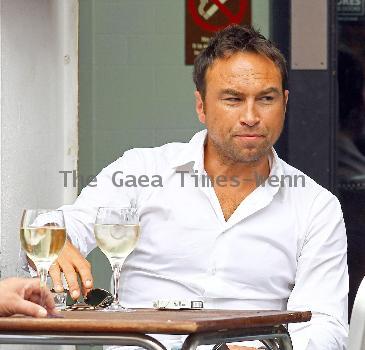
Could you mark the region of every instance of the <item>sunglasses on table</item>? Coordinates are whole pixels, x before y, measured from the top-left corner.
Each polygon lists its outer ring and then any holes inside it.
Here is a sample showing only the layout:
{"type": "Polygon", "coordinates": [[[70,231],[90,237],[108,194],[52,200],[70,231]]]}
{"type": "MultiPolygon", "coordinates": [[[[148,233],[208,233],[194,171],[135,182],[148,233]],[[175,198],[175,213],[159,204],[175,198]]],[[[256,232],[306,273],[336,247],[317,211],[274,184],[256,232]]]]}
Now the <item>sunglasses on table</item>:
{"type": "Polygon", "coordinates": [[[103,309],[107,307],[112,304],[113,300],[113,295],[109,291],[99,288],[91,289],[84,298],[84,302],[76,302],[75,304],[68,306],[63,310],[67,311],[79,311],[98,310],[103,309]]]}

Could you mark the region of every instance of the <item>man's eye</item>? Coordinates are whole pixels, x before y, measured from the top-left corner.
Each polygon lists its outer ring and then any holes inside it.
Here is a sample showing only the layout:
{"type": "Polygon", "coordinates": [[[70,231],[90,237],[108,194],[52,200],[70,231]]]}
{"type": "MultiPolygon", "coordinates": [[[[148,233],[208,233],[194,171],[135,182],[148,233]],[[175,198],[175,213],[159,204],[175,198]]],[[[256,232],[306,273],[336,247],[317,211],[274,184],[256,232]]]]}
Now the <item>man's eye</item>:
{"type": "Polygon", "coordinates": [[[240,100],[240,98],[236,98],[232,97],[230,98],[226,98],[223,100],[230,102],[239,102],[240,100]]]}
{"type": "Polygon", "coordinates": [[[270,102],[274,100],[274,97],[272,96],[263,96],[259,98],[261,99],[260,100],[264,102],[270,102]]]}

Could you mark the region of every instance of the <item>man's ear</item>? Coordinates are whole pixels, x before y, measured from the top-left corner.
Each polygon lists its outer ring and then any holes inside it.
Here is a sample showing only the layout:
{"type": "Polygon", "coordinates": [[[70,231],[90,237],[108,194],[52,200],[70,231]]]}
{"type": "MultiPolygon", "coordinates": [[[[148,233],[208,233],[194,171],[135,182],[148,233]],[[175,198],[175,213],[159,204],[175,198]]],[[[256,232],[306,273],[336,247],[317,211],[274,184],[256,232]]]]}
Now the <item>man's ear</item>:
{"type": "Polygon", "coordinates": [[[285,102],[284,109],[284,113],[286,112],[288,100],[289,95],[289,91],[287,90],[285,90],[284,93],[284,104],[285,102]]]}
{"type": "Polygon", "coordinates": [[[206,116],[205,117],[204,107],[204,103],[201,95],[199,91],[195,91],[194,96],[195,94],[195,107],[198,118],[199,119],[201,123],[205,124],[206,116]]]}

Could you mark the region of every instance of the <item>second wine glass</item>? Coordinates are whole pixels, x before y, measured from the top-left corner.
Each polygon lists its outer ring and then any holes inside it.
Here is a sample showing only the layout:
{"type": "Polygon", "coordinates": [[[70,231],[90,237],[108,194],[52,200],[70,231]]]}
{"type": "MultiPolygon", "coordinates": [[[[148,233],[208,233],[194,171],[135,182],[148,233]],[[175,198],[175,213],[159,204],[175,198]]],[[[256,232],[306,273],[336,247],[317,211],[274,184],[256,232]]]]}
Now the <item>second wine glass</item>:
{"type": "Polygon", "coordinates": [[[133,207],[118,208],[108,207],[99,207],[97,214],[94,229],[96,241],[98,246],[108,259],[111,265],[113,271],[114,293],[113,292],[114,299],[113,303],[105,310],[110,311],[130,311],[122,306],[119,299],[119,285],[121,269],[125,260],[134,249],[138,240],[140,232],[139,221],[137,209],[133,207]]]}

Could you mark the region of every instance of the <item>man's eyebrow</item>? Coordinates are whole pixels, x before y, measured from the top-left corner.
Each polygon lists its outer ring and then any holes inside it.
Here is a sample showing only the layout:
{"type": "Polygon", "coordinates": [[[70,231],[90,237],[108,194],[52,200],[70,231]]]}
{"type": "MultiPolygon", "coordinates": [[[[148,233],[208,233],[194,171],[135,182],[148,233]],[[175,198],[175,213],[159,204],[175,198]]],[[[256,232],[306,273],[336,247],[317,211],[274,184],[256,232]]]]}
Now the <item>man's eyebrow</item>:
{"type": "Polygon", "coordinates": [[[281,92],[281,91],[275,87],[270,87],[266,89],[261,91],[259,94],[260,95],[271,94],[269,93],[279,94],[280,96],[281,92]]]}
{"type": "Polygon", "coordinates": [[[238,96],[242,96],[242,95],[239,91],[232,89],[227,88],[229,89],[224,89],[220,91],[220,95],[229,95],[238,96]]]}
{"type": "MultiPolygon", "coordinates": [[[[230,88],[226,88],[228,89],[223,89],[220,91],[220,95],[229,95],[239,97],[243,96],[241,95],[243,94],[238,91],[230,88]]],[[[280,95],[282,91],[275,87],[270,87],[268,88],[263,90],[258,93],[259,96],[264,95],[272,93],[275,94],[280,95]]]]}

